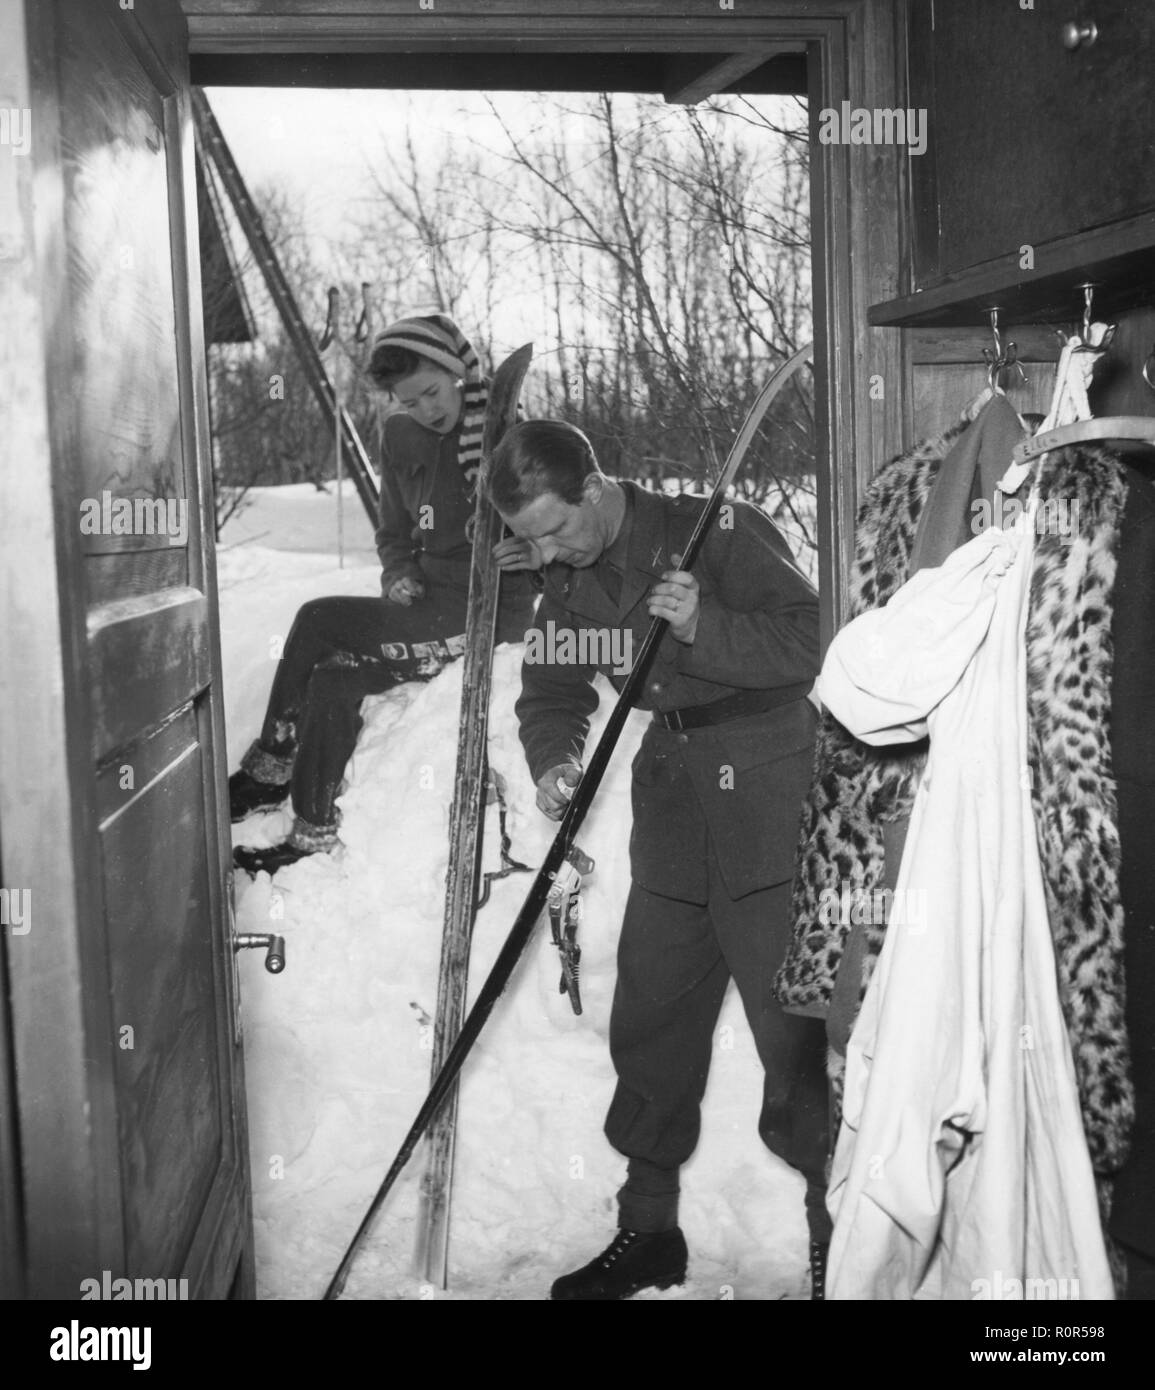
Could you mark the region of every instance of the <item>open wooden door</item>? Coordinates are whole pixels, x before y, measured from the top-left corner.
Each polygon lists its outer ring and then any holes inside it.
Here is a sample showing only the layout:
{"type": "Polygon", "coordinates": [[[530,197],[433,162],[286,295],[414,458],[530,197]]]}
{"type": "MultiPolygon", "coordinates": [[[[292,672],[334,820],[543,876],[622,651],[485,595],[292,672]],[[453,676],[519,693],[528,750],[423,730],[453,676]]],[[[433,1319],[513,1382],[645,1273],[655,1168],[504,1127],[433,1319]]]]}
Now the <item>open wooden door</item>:
{"type": "Polygon", "coordinates": [[[8,530],[0,555],[0,845],[7,910],[1,934],[8,1009],[0,1009],[0,1092],[13,1100],[0,1131],[0,1158],[15,1155],[0,1177],[3,1290],[32,1298],[79,1298],[85,1278],[187,1279],[191,1299],[252,1295],[251,1220],[239,1012],[231,942],[231,894],[206,397],[185,18],[176,0],[0,0],[0,105],[26,149],[0,149],[0,506],[8,530]]]}

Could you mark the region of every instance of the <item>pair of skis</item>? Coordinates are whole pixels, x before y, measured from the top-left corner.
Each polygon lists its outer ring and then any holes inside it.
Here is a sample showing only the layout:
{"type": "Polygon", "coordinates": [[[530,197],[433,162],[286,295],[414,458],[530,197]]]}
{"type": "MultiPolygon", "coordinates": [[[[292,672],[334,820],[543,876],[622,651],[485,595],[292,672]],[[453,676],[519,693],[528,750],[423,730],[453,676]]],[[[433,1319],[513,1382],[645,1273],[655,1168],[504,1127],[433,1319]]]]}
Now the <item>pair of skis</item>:
{"type": "MultiPolygon", "coordinates": [[[[377,1214],[427,1128],[435,1121],[432,1164],[423,1195],[432,1233],[423,1250],[427,1272],[439,1271],[438,1283],[444,1284],[450,1165],[452,1161],[457,1078],[463,1064],[505,988],[547,904],[556,879],[577,851],[574,841],[600,785],[627,718],[640,691],[668,623],[658,617],[652,621],[606,725],[523,904],[469,1015],[461,1021],[478,877],[484,763],[498,579],[490,554],[502,531],[500,519],[479,492],[470,592],[470,614],[459,741],[459,761],[452,822],[447,901],[437,1024],[441,1047],[436,1043],[432,1086],[323,1296],[330,1301],[341,1294],[354,1259],[377,1214]]],[[[690,570],[770,405],[812,350],[808,344],[781,364],[763,387],[745,419],[681,558],[681,569],[690,570]]],[[[528,344],[512,355],[494,374],[482,452],[486,459],[514,417],[519,390],[532,354],[528,344]]]]}
{"type": "MultiPolygon", "coordinates": [[[[450,836],[441,960],[433,1039],[432,1074],[434,1087],[459,1034],[465,1009],[470,948],[479,895],[487,777],[487,734],[500,577],[491,554],[502,533],[502,521],[479,488],[475,511],[455,786],[450,819],[450,836]]],[[[444,1090],[446,1100],[430,1129],[429,1160],[422,1186],[416,1264],[424,1279],[444,1289],[447,1279],[449,1209],[456,1133],[458,1088],[453,1080],[444,1090]]],[[[486,461],[516,417],[521,388],[532,357],[532,343],[518,348],[493,374],[483,430],[482,455],[486,461]]]]}

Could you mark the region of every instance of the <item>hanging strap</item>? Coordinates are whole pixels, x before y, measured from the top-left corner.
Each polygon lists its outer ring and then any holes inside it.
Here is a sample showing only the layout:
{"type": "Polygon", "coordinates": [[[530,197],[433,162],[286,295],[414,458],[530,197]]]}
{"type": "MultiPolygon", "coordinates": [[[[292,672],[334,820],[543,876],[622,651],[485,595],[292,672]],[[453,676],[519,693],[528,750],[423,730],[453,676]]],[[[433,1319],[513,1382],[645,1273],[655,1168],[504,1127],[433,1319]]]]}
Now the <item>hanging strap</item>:
{"type": "Polygon", "coordinates": [[[1084,421],[1091,425],[1091,411],[1088,396],[1088,390],[1096,364],[1106,351],[1110,336],[1108,325],[1097,323],[1090,326],[1087,337],[1091,343],[1101,346],[1090,346],[1077,334],[1068,339],[1060,354],[1050,410],[1033,439],[1024,442],[1013,452],[1011,464],[997,486],[1006,494],[1017,492],[1026,478],[1034,472],[1037,481],[1036,461],[1040,471],[1048,450],[1047,435],[1074,422],[1084,421]]]}
{"type": "Polygon", "coordinates": [[[1132,440],[1155,444],[1155,418],[1148,416],[1110,416],[1085,419],[1034,436],[1017,447],[1014,454],[1015,463],[1029,462],[1051,450],[1075,444],[1116,440],[1132,440]]]}

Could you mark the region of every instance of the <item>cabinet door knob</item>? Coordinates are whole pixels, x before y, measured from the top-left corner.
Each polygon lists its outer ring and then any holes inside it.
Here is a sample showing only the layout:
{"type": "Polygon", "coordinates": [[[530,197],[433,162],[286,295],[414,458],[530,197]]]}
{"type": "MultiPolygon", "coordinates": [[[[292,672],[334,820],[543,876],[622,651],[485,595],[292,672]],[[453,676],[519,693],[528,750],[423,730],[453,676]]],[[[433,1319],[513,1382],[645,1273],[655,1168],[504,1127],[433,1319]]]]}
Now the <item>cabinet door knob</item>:
{"type": "Polygon", "coordinates": [[[1097,41],[1098,33],[1097,25],[1093,20],[1081,21],[1071,20],[1064,25],[1062,31],[1063,43],[1068,50],[1073,51],[1081,47],[1089,47],[1097,41]]]}

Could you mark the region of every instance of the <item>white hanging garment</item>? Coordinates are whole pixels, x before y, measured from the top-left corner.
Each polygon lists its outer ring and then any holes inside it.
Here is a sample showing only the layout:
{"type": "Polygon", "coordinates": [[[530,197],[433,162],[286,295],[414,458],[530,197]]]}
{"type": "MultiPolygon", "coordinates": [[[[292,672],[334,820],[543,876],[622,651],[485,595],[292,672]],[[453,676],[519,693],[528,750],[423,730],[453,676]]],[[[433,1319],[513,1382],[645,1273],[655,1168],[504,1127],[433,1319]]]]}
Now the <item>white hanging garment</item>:
{"type": "Polygon", "coordinates": [[[833,641],[816,688],[824,704],[859,738],[878,745],[931,736],[927,766],[916,796],[885,941],[848,1047],[843,1112],[827,1199],[835,1223],[827,1275],[828,1299],[1113,1298],[1112,1288],[1058,990],[1031,804],[1028,766],[1025,638],[1036,506],[1033,500],[1013,531],[985,530],[955,551],[940,568],[920,571],[884,607],[853,620],[833,641]]]}

